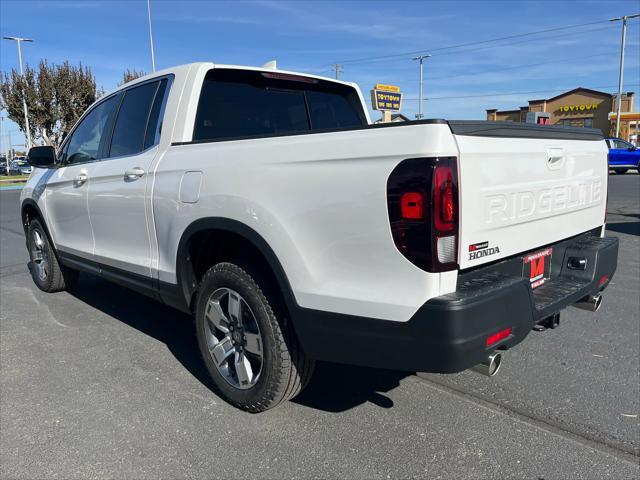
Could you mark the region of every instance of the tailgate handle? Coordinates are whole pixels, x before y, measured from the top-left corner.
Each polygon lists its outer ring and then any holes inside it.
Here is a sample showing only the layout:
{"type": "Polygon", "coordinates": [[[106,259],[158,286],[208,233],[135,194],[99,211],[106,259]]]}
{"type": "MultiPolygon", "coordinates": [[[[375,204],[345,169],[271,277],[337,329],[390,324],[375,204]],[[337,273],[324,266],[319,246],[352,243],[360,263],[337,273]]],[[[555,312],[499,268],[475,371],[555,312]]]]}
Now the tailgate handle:
{"type": "Polygon", "coordinates": [[[564,163],[564,150],[561,148],[547,148],[547,167],[551,170],[556,170],[562,167],[564,163]]]}

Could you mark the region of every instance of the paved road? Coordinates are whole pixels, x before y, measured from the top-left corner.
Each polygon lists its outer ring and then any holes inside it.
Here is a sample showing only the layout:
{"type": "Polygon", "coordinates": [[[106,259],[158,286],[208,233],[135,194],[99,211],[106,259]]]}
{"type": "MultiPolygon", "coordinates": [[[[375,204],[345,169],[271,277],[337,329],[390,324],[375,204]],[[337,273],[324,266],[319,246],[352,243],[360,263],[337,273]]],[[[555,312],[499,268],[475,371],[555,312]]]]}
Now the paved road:
{"type": "Polygon", "coordinates": [[[265,414],[250,415],[231,408],[212,393],[196,352],[190,319],[144,297],[89,276],[83,276],[82,286],[74,293],[45,294],[34,288],[26,269],[27,257],[16,207],[18,192],[0,192],[0,474],[1,478],[174,477],[341,477],[374,478],[423,477],[638,478],[640,453],[640,305],[640,176],[611,176],[609,204],[609,230],[621,239],[621,257],[616,277],[606,293],[602,310],[596,316],[573,308],[563,313],[560,329],[534,334],[523,344],[508,352],[500,375],[490,379],[468,372],[450,376],[416,375],[327,364],[321,364],[310,386],[300,398],[265,414]]]}

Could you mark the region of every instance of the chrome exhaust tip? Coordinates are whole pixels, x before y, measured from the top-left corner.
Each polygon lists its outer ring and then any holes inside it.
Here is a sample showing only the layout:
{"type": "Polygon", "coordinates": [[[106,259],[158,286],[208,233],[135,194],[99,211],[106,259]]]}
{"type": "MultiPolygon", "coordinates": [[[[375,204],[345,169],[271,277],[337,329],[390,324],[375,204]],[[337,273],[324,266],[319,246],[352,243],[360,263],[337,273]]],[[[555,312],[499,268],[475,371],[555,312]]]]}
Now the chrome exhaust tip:
{"type": "Polygon", "coordinates": [[[489,377],[493,376],[497,373],[500,368],[502,360],[502,354],[498,352],[495,352],[488,356],[487,360],[475,366],[470,369],[471,370],[489,377]]]}
{"type": "Polygon", "coordinates": [[[602,297],[599,293],[595,295],[589,295],[581,299],[581,300],[574,304],[575,307],[592,312],[596,312],[600,309],[602,302],[602,297]]]}

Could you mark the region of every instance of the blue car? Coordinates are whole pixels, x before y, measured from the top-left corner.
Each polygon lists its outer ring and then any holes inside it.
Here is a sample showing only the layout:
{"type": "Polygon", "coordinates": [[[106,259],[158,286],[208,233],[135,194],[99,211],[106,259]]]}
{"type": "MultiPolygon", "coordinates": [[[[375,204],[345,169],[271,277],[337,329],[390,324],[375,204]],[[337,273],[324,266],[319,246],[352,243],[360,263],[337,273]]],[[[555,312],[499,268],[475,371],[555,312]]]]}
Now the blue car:
{"type": "Polygon", "coordinates": [[[608,162],[609,168],[614,170],[618,174],[624,174],[630,169],[637,169],[640,173],[640,149],[639,149],[628,142],[618,138],[605,138],[609,150],[608,157],[608,162]]]}

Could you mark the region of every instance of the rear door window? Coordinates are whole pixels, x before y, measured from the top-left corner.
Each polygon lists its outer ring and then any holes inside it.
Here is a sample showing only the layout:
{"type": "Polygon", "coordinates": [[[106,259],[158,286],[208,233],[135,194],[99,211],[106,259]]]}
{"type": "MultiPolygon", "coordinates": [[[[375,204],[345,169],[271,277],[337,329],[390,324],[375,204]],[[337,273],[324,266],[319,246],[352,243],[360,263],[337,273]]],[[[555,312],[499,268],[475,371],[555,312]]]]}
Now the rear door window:
{"type": "Polygon", "coordinates": [[[140,86],[132,88],[126,91],[118,112],[112,136],[110,152],[109,156],[113,157],[137,154],[144,149],[146,129],[153,101],[160,82],[151,82],[140,86]]]}
{"type": "Polygon", "coordinates": [[[163,119],[169,91],[169,80],[165,78],[161,80],[161,81],[156,93],[150,114],[145,136],[144,150],[159,143],[162,129],[163,119]]]}
{"type": "Polygon", "coordinates": [[[214,69],[207,74],[202,89],[197,112],[193,140],[212,140],[255,137],[308,132],[312,130],[362,126],[367,123],[359,98],[353,88],[332,82],[284,74],[224,69],[214,69]]]}

